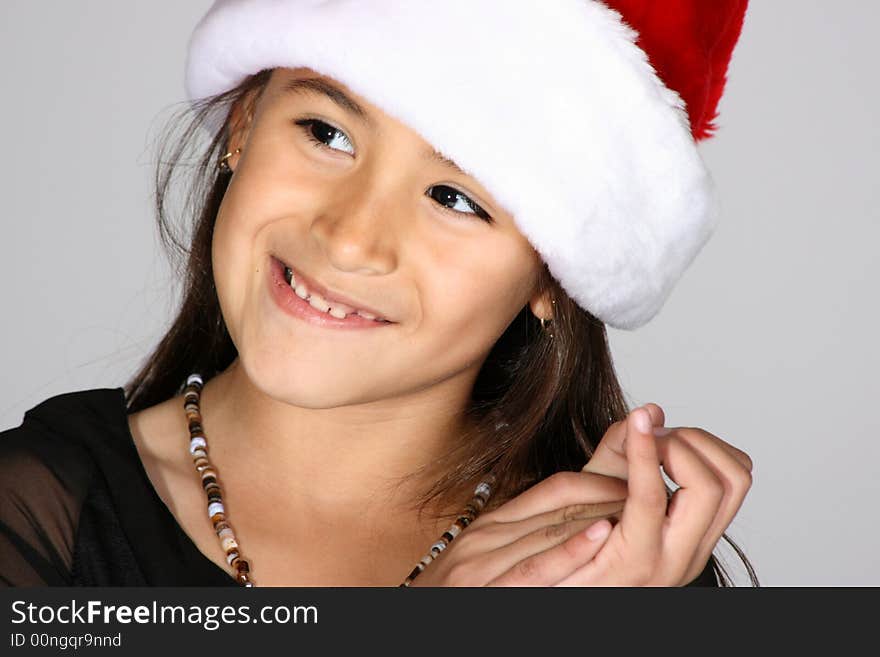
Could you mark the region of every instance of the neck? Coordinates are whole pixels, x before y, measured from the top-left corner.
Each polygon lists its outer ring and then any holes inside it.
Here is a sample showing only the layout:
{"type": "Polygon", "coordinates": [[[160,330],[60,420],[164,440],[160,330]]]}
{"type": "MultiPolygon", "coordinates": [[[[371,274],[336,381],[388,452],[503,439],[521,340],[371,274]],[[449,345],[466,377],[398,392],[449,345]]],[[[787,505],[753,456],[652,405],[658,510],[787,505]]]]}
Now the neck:
{"type": "Polygon", "coordinates": [[[379,400],[368,403],[324,409],[302,408],[271,398],[253,385],[237,359],[226,371],[206,382],[200,398],[201,413],[212,460],[217,466],[222,484],[240,499],[243,494],[264,508],[281,513],[291,509],[307,509],[310,516],[356,521],[412,514],[415,500],[437,479],[436,471],[399,482],[401,478],[431,464],[456,443],[465,428],[462,411],[470,394],[474,374],[450,380],[406,397],[379,400]]]}

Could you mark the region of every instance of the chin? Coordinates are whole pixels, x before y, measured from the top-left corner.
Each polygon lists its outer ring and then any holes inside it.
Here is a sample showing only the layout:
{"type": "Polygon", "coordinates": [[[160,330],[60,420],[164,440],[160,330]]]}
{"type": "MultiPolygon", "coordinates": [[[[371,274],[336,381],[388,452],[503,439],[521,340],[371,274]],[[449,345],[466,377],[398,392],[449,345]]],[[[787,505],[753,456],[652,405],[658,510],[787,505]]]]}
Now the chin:
{"type": "Polygon", "coordinates": [[[374,382],[363,376],[365,369],[358,367],[341,367],[340,359],[331,360],[332,366],[328,368],[326,359],[316,360],[313,352],[301,358],[288,352],[281,357],[274,350],[255,355],[253,351],[240,355],[240,361],[251,385],[270,398],[299,407],[313,409],[330,408],[369,401],[376,398],[379,389],[374,382]]]}

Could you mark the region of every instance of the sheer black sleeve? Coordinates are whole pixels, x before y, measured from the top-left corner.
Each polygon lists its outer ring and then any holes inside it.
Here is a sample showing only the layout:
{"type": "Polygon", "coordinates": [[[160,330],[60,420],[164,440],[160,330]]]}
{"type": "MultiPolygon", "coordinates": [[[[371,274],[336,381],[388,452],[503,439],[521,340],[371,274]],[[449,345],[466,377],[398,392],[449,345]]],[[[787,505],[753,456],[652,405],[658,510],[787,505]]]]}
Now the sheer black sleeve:
{"type": "Polygon", "coordinates": [[[80,448],[55,435],[37,421],[26,417],[21,426],[0,432],[0,586],[50,586],[69,585],[75,537],[80,512],[94,469],[80,448]]]}

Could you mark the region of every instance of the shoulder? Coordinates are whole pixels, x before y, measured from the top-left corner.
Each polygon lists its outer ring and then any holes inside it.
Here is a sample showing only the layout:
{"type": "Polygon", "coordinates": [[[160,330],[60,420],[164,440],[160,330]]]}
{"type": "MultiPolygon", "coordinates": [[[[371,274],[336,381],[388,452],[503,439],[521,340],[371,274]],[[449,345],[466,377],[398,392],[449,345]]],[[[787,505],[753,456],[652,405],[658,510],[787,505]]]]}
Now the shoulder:
{"type": "Polygon", "coordinates": [[[104,451],[106,446],[118,441],[122,427],[120,423],[124,418],[124,394],[121,388],[102,388],[64,393],[48,398],[25,412],[20,426],[0,431],[0,512],[7,514],[11,512],[10,506],[20,510],[37,502],[43,509],[48,509],[53,503],[70,502],[83,496],[96,467],[95,451],[104,451]]]}
{"type": "Polygon", "coordinates": [[[112,411],[123,400],[121,388],[88,390],[62,394],[47,399],[26,412],[19,426],[0,431],[0,569],[0,582],[19,584],[38,584],[63,581],[71,564],[74,539],[83,502],[87,496],[97,465],[92,455],[95,442],[106,441],[114,422],[112,411]]]}
{"type": "Polygon", "coordinates": [[[43,467],[59,474],[77,462],[87,459],[90,451],[89,446],[101,441],[108,441],[112,433],[120,431],[120,420],[124,418],[124,394],[121,388],[101,388],[64,393],[48,398],[25,412],[22,422],[19,426],[0,431],[0,469],[7,471],[18,466],[37,467],[38,462],[43,467]]]}

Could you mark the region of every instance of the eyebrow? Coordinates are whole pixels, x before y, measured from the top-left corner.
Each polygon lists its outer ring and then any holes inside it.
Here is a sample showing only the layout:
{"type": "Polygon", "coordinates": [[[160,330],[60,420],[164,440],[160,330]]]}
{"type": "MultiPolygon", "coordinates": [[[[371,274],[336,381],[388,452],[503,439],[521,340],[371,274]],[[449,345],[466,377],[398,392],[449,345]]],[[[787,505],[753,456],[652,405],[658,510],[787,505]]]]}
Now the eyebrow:
{"type": "MultiPolygon", "coordinates": [[[[296,94],[304,92],[317,94],[325,97],[333,102],[343,110],[353,115],[361,121],[375,130],[375,123],[366,110],[355,100],[334,85],[320,78],[294,78],[287,81],[282,88],[282,92],[286,94],[296,94]]],[[[464,176],[471,176],[456,163],[435,149],[428,146],[422,152],[423,158],[435,162],[452,169],[464,176]]]]}

